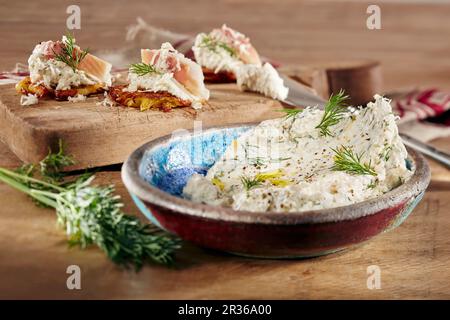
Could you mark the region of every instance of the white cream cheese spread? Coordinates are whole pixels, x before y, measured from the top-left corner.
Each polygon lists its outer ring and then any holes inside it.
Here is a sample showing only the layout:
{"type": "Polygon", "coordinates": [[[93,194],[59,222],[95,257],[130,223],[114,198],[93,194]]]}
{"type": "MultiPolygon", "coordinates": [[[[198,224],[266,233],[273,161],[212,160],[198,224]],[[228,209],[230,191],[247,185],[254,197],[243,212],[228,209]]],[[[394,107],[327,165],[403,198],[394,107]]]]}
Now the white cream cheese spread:
{"type": "Polygon", "coordinates": [[[196,36],[195,43],[192,49],[196,60],[200,65],[209,69],[217,73],[224,71],[235,73],[236,69],[238,69],[243,63],[231,50],[227,50],[225,46],[219,46],[213,47],[205,45],[209,38],[208,34],[201,33],[196,36]]]}
{"type": "Polygon", "coordinates": [[[236,71],[237,85],[244,91],[256,91],[274,99],[283,100],[287,98],[288,92],[288,88],[284,86],[283,80],[271,64],[265,63],[262,67],[256,65],[248,64],[240,66],[236,71]]]}
{"type": "Polygon", "coordinates": [[[379,196],[398,186],[408,179],[412,173],[406,166],[407,152],[401,140],[389,100],[377,95],[374,102],[369,103],[366,108],[349,108],[338,123],[330,127],[331,135],[323,135],[317,127],[324,115],[324,110],[309,108],[293,116],[264,121],[232,142],[223,155],[209,170],[206,176],[195,174],[189,180],[183,191],[184,197],[202,203],[227,206],[237,210],[288,212],[337,207],[355,203],[379,196]],[[369,173],[359,174],[336,169],[337,150],[344,149],[349,150],[360,163],[370,168],[369,173]]]}
{"type": "Polygon", "coordinates": [[[202,104],[204,100],[192,94],[183,87],[179,82],[175,80],[172,73],[167,73],[155,75],[147,75],[141,76],[134,73],[130,71],[128,77],[129,82],[130,80],[129,86],[124,90],[132,92],[137,91],[167,92],[183,100],[192,101],[192,107],[197,109],[201,108],[202,104]]]}
{"type": "Polygon", "coordinates": [[[87,97],[87,96],[80,94],[79,94],[74,97],[68,97],[68,101],[72,102],[73,103],[86,101],[87,97]]]}
{"type": "Polygon", "coordinates": [[[38,104],[39,101],[35,94],[31,94],[30,93],[26,95],[21,95],[20,102],[21,105],[24,106],[28,106],[36,104],[38,104]]]}

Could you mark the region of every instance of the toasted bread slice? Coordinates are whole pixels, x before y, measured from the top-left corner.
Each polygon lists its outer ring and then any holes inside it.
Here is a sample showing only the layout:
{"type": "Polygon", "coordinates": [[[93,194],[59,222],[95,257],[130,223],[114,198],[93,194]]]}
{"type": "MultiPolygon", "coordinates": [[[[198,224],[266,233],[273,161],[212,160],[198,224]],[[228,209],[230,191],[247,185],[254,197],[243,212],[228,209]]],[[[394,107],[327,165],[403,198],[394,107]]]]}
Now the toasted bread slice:
{"type": "Polygon", "coordinates": [[[17,92],[25,95],[29,94],[33,94],[34,95],[38,98],[40,98],[48,96],[52,96],[52,90],[51,90],[47,88],[42,84],[32,84],[31,81],[30,77],[26,76],[28,77],[23,78],[21,81],[16,84],[15,88],[17,92]]]}
{"type": "Polygon", "coordinates": [[[26,77],[16,84],[16,90],[17,92],[25,95],[30,94],[34,94],[37,98],[49,97],[53,97],[58,100],[66,100],[70,97],[74,97],[80,94],[80,95],[89,96],[89,95],[99,93],[104,91],[104,88],[102,84],[86,85],[81,86],[65,90],[54,90],[46,88],[43,84],[32,84],[30,77],[26,77]]]}
{"type": "Polygon", "coordinates": [[[191,101],[183,100],[167,92],[158,92],[140,91],[132,92],[124,91],[122,90],[128,86],[124,85],[110,87],[109,94],[110,98],[121,105],[128,107],[138,108],[142,111],[150,109],[158,109],[167,112],[174,108],[191,106],[191,101]]]}
{"type": "Polygon", "coordinates": [[[202,66],[202,70],[204,75],[205,83],[232,83],[236,82],[236,78],[234,74],[231,72],[225,71],[221,71],[217,73],[216,73],[212,70],[202,66]]]}
{"type": "Polygon", "coordinates": [[[82,95],[87,96],[94,94],[100,93],[105,91],[103,84],[99,83],[95,83],[97,84],[89,85],[85,85],[65,90],[56,90],[54,91],[54,95],[56,100],[68,100],[69,97],[74,97],[78,95],[82,95]]]}

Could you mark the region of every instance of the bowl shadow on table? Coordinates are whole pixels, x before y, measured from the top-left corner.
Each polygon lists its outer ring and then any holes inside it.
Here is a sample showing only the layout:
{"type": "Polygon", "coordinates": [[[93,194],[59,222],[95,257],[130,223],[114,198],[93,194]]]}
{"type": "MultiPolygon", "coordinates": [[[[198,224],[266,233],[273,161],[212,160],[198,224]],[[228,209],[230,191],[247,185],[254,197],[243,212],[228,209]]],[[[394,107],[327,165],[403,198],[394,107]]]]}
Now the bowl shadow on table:
{"type": "Polygon", "coordinates": [[[338,259],[357,250],[364,250],[364,247],[372,240],[379,238],[377,235],[376,237],[344,249],[328,254],[309,257],[296,257],[274,258],[255,257],[232,253],[209,248],[201,247],[186,241],[182,241],[182,247],[177,253],[172,268],[179,270],[186,270],[199,267],[206,264],[239,263],[248,267],[254,266],[257,267],[262,267],[266,266],[271,269],[278,266],[283,267],[287,265],[291,265],[320,262],[327,260],[338,259]]]}

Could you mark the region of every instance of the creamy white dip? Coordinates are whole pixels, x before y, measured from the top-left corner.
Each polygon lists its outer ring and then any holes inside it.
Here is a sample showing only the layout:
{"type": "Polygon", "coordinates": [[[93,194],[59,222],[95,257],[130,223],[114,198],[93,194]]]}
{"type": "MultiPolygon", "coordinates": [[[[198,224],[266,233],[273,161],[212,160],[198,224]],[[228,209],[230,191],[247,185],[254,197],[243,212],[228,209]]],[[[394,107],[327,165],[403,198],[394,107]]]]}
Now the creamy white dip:
{"type": "Polygon", "coordinates": [[[288,88],[284,86],[283,80],[271,64],[265,63],[262,67],[260,66],[249,64],[245,64],[239,67],[236,71],[237,85],[244,91],[256,91],[274,99],[283,100],[287,98],[288,92],[288,88]]]}
{"type": "Polygon", "coordinates": [[[412,173],[406,166],[407,152],[401,140],[389,100],[377,95],[375,100],[362,109],[350,109],[339,123],[331,127],[332,136],[322,136],[316,127],[321,121],[324,111],[309,107],[295,116],[265,121],[236,139],[227,149],[223,155],[209,170],[206,176],[196,175],[192,176],[183,190],[184,196],[192,201],[216,205],[229,206],[236,210],[288,212],[337,207],[355,203],[379,196],[408,180],[412,173]],[[360,162],[370,164],[377,175],[351,173],[333,170],[335,152],[340,146],[345,146],[361,157],[360,162]],[[258,175],[266,178],[260,184],[248,190],[243,186],[242,177],[252,179],[258,175]]]}
{"type": "Polygon", "coordinates": [[[69,89],[72,87],[77,87],[81,85],[92,85],[98,82],[96,79],[83,71],[75,69],[75,71],[65,63],[48,57],[46,54],[48,50],[48,44],[44,42],[37,45],[36,46],[28,60],[31,82],[34,84],[42,84],[49,89],[62,90],[69,89]]]}

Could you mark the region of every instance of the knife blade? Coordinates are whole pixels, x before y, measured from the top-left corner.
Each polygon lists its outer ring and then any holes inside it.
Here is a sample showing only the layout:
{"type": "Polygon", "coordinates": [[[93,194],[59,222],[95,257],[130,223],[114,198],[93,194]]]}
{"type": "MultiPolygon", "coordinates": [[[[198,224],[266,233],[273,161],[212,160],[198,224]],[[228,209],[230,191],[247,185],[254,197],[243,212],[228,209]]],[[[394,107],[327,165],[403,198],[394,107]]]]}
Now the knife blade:
{"type": "Polygon", "coordinates": [[[286,99],[281,101],[291,106],[297,107],[316,106],[320,109],[323,109],[327,101],[319,96],[310,88],[284,75],[280,75],[283,79],[285,85],[289,88],[288,95],[286,99]]]}
{"type": "Polygon", "coordinates": [[[450,169],[450,154],[449,154],[430,145],[422,142],[410,136],[400,133],[401,138],[405,145],[426,155],[444,165],[450,169]]]}

